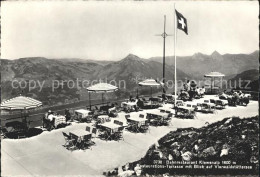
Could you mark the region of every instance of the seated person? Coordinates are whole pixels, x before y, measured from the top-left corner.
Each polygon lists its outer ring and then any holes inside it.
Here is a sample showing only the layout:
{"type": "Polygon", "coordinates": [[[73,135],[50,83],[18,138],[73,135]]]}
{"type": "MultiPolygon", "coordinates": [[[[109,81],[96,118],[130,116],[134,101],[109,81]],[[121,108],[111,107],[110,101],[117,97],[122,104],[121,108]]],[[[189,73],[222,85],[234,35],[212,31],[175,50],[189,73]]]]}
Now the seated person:
{"type": "Polygon", "coordinates": [[[142,99],[138,99],[137,104],[138,107],[143,108],[144,106],[144,102],[142,101],[140,100],[142,99]]]}
{"type": "Polygon", "coordinates": [[[167,101],[168,100],[165,94],[163,92],[162,97],[163,101],[166,100],[167,101]]]}
{"type": "Polygon", "coordinates": [[[197,86],[195,91],[199,96],[200,94],[200,88],[198,87],[197,86]]]}
{"type": "Polygon", "coordinates": [[[204,86],[203,85],[200,91],[200,95],[203,96],[205,94],[205,90],[206,91],[204,86]]]}
{"type": "Polygon", "coordinates": [[[66,122],[71,119],[71,115],[68,109],[65,109],[65,112],[66,122]]]}
{"type": "Polygon", "coordinates": [[[186,91],[188,90],[188,86],[185,82],[183,85],[183,89],[181,90],[186,91]]]}
{"type": "Polygon", "coordinates": [[[133,96],[130,95],[129,101],[131,102],[135,102],[135,98],[134,100],[133,96]]]}

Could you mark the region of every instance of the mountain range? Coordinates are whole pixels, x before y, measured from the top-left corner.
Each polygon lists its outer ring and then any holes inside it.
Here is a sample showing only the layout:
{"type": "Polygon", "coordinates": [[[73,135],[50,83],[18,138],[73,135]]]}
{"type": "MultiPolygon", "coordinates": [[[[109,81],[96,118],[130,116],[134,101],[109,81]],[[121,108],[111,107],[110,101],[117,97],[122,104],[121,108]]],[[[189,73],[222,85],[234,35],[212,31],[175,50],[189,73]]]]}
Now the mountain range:
{"type": "MultiPolygon", "coordinates": [[[[2,100],[8,99],[21,94],[30,96],[50,104],[62,103],[65,100],[77,99],[82,100],[86,99],[88,94],[82,86],[87,83],[90,84],[90,81],[96,80],[109,81],[114,80],[117,84],[121,83],[120,88],[120,94],[114,95],[112,93],[111,97],[118,96],[123,97],[135,91],[138,87],[138,82],[148,78],[152,78],[160,80],[162,77],[162,60],[159,56],[148,59],[144,59],[130,53],[128,56],[118,61],[105,61],[74,59],[49,59],[41,57],[25,58],[14,60],[1,59],[1,80],[2,100]],[[30,81],[36,81],[44,84],[40,93],[40,85],[36,84],[34,89],[29,91],[28,85],[30,81]],[[23,85],[27,84],[27,87],[17,89],[12,86],[12,81],[23,81],[23,85]],[[54,80],[59,81],[68,81],[53,91],[52,86],[54,80]],[[71,88],[68,83],[71,81],[78,81],[80,87],[75,86],[71,88]]],[[[198,53],[191,56],[181,57],[177,57],[177,75],[179,80],[192,79],[202,79],[204,74],[213,71],[218,71],[223,73],[230,79],[240,77],[241,72],[244,77],[251,79],[256,79],[255,75],[259,70],[258,65],[259,51],[249,54],[229,54],[221,55],[216,51],[209,55],[198,53]],[[248,70],[253,70],[254,75],[244,72],[248,70]]],[[[166,80],[173,80],[174,76],[174,62],[173,57],[166,57],[166,63],[165,70],[166,80]]],[[[99,99],[100,93],[92,98],[99,99]]]]}
{"type": "MultiPolygon", "coordinates": [[[[192,76],[193,79],[198,79],[203,77],[203,75],[212,71],[216,71],[220,72],[224,74],[229,78],[244,71],[252,69],[259,69],[259,51],[256,51],[250,54],[226,54],[222,55],[220,54],[216,51],[215,51],[210,55],[208,55],[200,53],[195,53],[195,54],[191,56],[177,57],[177,67],[185,73],[192,76]]],[[[166,63],[171,66],[174,66],[174,57],[166,57],[166,63]]],[[[150,58],[150,60],[161,62],[162,62],[162,57],[152,57],[154,58],[150,58]]]]}

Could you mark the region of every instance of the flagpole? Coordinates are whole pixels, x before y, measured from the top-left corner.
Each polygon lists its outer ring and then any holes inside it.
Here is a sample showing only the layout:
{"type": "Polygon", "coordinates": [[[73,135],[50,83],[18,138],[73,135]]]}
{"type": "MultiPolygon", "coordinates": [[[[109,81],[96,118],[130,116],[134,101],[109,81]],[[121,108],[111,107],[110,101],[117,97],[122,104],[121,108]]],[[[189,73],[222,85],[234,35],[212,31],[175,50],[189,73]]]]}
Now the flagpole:
{"type": "Polygon", "coordinates": [[[177,92],[177,76],[176,67],[177,69],[176,62],[176,45],[177,41],[176,37],[177,39],[176,30],[176,17],[175,2],[174,4],[174,55],[175,65],[175,69],[174,74],[175,72],[175,78],[174,76],[175,80],[175,99],[174,103],[176,104],[174,104],[176,107],[177,92]]]}

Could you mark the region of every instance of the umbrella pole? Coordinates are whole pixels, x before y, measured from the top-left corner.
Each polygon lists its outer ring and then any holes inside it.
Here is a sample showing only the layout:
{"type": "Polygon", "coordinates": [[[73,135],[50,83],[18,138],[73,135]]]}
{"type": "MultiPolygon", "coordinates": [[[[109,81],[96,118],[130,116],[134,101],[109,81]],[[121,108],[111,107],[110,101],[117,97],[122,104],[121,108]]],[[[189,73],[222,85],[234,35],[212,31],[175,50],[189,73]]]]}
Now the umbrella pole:
{"type": "Polygon", "coordinates": [[[102,106],[104,102],[104,97],[103,99],[104,93],[102,93],[102,106]]]}
{"type": "Polygon", "coordinates": [[[212,93],[212,77],[211,79],[211,95],[212,93]]]}
{"type": "Polygon", "coordinates": [[[151,88],[151,98],[152,96],[152,86],[151,88]]]}
{"type": "Polygon", "coordinates": [[[138,96],[138,87],[137,89],[137,98],[138,96]]]}
{"type": "Polygon", "coordinates": [[[91,111],[91,95],[89,91],[89,107],[91,111]]]}

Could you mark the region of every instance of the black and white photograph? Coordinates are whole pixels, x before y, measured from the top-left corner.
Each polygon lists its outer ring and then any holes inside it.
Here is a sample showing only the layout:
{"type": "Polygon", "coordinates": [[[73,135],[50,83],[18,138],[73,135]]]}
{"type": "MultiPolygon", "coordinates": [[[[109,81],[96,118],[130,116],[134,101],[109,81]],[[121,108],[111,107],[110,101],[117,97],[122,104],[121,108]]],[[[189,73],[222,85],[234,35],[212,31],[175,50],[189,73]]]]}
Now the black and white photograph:
{"type": "Polygon", "coordinates": [[[66,176],[99,177],[180,177],[203,176],[259,176],[259,1],[112,1],[17,0],[1,1],[1,88],[0,124],[1,134],[1,176],[8,177],[24,176],[55,177],[66,176]]]}

